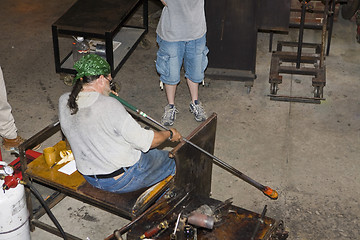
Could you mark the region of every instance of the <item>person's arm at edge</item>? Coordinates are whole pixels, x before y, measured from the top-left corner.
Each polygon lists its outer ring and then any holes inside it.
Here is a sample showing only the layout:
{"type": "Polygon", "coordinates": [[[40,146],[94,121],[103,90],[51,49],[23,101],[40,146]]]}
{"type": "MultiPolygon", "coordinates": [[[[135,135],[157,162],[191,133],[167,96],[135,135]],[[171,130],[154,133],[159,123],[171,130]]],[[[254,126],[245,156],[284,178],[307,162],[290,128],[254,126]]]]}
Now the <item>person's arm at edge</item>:
{"type": "Polygon", "coordinates": [[[152,142],[150,148],[154,148],[158,146],[164,142],[168,139],[172,142],[177,142],[181,140],[182,138],[181,134],[174,128],[172,128],[168,131],[169,130],[159,131],[154,131],[154,137],[152,142]],[[172,131],[172,138],[170,131],[172,131]]]}
{"type": "Polygon", "coordinates": [[[165,1],[166,0],[161,0],[161,1],[164,6],[168,6],[167,5],[165,1]]]}

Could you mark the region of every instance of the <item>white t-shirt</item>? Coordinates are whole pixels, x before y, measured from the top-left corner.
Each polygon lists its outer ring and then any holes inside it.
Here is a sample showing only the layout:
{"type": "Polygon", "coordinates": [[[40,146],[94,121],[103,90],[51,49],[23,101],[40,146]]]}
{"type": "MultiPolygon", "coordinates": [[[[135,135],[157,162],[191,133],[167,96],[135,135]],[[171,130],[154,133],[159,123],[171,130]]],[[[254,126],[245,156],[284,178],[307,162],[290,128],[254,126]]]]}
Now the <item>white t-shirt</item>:
{"type": "Polygon", "coordinates": [[[64,134],[69,142],[75,158],[77,168],[83,175],[90,175],[109,174],[123,167],[131,166],[138,161],[142,152],[147,152],[151,145],[154,135],[153,131],[142,128],[131,116],[125,109],[121,103],[114,98],[100,94],[96,92],[80,92],[78,96],[77,102],[79,110],[76,114],[70,115],[70,109],[67,105],[69,93],[66,93],[61,96],[59,102],[59,117],[61,128],[64,134]]]}
{"type": "Polygon", "coordinates": [[[204,5],[204,0],[163,0],[166,2],[166,6],[163,7],[162,13],[156,31],[160,38],[166,41],[172,42],[179,41],[189,41],[201,38],[206,32],[206,25],[204,5]]]}

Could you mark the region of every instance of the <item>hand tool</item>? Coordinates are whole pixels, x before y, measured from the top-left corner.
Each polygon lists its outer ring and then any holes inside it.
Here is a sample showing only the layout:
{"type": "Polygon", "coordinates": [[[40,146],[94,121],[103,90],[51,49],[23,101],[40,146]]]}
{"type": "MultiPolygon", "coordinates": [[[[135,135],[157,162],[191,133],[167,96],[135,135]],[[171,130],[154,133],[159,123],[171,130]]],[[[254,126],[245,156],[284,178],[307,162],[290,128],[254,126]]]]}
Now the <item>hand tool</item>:
{"type": "Polygon", "coordinates": [[[267,205],[266,204],[259,219],[258,220],[257,225],[256,223],[255,229],[251,238],[251,240],[254,240],[257,233],[260,227],[260,224],[264,223],[263,219],[264,219],[267,209],[267,205]]]}
{"type": "Polygon", "coordinates": [[[176,238],[176,234],[179,222],[182,212],[181,211],[178,215],[178,216],[174,229],[175,230],[171,233],[170,238],[171,240],[175,240],[176,238]]]}
{"type": "MultiPolygon", "coordinates": [[[[241,172],[225,162],[221,160],[217,157],[206,151],[190,141],[183,137],[182,140],[189,144],[210,157],[211,157],[216,164],[229,172],[240,178],[251,185],[255,187],[264,193],[265,195],[274,200],[278,198],[278,193],[274,190],[267,186],[265,186],[257,182],[241,172]]],[[[169,129],[154,119],[149,116],[144,112],[129,103],[121,98],[110,92],[110,96],[115,98],[125,106],[131,110],[135,112],[141,116],[149,120],[165,130],[169,130],[169,129]]]]}
{"type": "MultiPolygon", "coordinates": [[[[161,231],[168,228],[169,226],[175,219],[169,218],[166,217],[171,214],[172,214],[175,209],[182,203],[183,203],[185,199],[189,196],[190,192],[187,192],[179,201],[175,203],[173,207],[161,218],[162,220],[158,225],[148,230],[142,235],[141,234],[140,239],[142,239],[155,236],[157,234],[161,231]]],[[[175,201],[175,198],[171,200],[171,201],[175,201]]]]}
{"type": "Polygon", "coordinates": [[[167,229],[169,226],[168,222],[166,220],[160,223],[156,226],[151,229],[150,229],[147,231],[141,236],[140,235],[140,239],[144,239],[147,238],[152,237],[157,234],[160,230],[165,229],[167,229]]]}
{"type": "MultiPolygon", "coordinates": [[[[131,227],[140,220],[143,219],[141,218],[155,209],[156,205],[152,205],[151,207],[146,210],[141,214],[138,216],[133,220],[124,226],[120,229],[114,231],[114,233],[104,240],[109,240],[116,236],[117,235],[121,235],[130,230],[131,227]]],[[[168,215],[174,211],[177,206],[181,204],[189,195],[192,190],[191,190],[185,194],[180,200],[178,200],[181,196],[182,195],[176,196],[175,196],[169,200],[169,203],[175,201],[177,201],[175,205],[161,218],[164,219],[165,219],[168,215]]]]}

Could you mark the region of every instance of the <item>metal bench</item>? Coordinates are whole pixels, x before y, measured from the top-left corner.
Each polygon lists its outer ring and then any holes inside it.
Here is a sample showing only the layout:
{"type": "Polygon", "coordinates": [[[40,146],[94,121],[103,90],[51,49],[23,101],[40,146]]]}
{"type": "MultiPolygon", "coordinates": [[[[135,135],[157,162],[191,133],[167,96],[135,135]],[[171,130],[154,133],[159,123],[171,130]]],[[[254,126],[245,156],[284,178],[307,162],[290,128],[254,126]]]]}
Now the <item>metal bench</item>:
{"type": "MultiPolygon", "coordinates": [[[[69,175],[59,172],[60,165],[50,168],[45,162],[43,155],[29,162],[26,156],[25,151],[33,146],[43,142],[61,130],[59,122],[54,122],[23,143],[19,148],[20,159],[23,179],[27,183],[31,181],[55,190],[58,194],[50,199],[46,202],[50,209],[67,196],[72,197],[81,201],[130,220],[141,214],[163,194],[172,182],[168,182],[158,189],[144,205],[134,211],[134,206],[140,196],[144,193],[146,189],[124,194],[119,194],[108,192],[95,188],[88,184],[81,174],[77,171],[69,175]]],[[[175,157],[177,168],[175,179],[180,185],[184,178],[177,178],[177,175],[185,176],[189,169],[197,169],[196,172],[201,168],[201,175],[192,175],[194,179],[190,180],[198,182],[197,185],[202,187],[198,189],[198,193],[203,196],[209,196],[211,188],[212,160],[202,154],[198,153],[193,153],[195,149],[191,148],[188,153],[175,157]],[[193,162],[194,158],[197,158],[197,163],[193,162]]],[[[188,139],[191,139],[207,151],[213,153],[214,149],[216,126],[216,114],[213,114],[208,120],[203,123],[189,135],[188,139]]],[[[33,214],[33,207],[30,190],[26,188],[26,199],[28,208],[30,215],[30,224],[32,232],[37,227],[61,237],[60,231],[56,228],[40,221],[39,218],[46,213],[43,207],[33,214]]],[[[182,141],[173,151],[173,155],[180,149],[190,147],[182,141]]],[[[68,233],[66,233],[68,239],[81,239],[68,233]]],[[[58,146],[63,145],[59,143],[54,146],[58,151],[63,150],[58,146]]]]}

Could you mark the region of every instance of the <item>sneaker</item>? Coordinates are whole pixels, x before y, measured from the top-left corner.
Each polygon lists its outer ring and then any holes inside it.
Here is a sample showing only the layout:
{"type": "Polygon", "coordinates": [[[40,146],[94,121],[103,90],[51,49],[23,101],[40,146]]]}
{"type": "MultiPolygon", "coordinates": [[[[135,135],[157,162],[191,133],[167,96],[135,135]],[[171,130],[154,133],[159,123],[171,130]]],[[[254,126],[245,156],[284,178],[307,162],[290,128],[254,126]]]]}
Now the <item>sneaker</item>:
{"type": "Polygon", "coordinates": [[[165,125],[166,126],[171,126],[173,125],[176,118],[176,113],[178,113],[178,111],[174,105],[167,104],[169,105],[165,106],[165,110],[161,120],[161,124],[165,125]]]}
{"type": "Polygon", "coordinates": [[[195,120],[199,122],[204,121],[207,119],[207,116],[205,111],[203,107],[201,102],[197,100],[195,100],[194,104],[192,101],[190,104],[190,111],[194,114],[195,118],[195,120]]]}
{"type": "MultiPolygon", "coordinates": [[[[4,150],[7,151],[13,151],[18,149],[19,145],[20,145],[26,140],[21,137],[22,136],[18,136],[14,139],[3,138],[3,142],[2,142],[4,150]]],[[[41,145],[40,144],[36,146],[31,150],[37,150],[39,149],[41,145]]]]}

